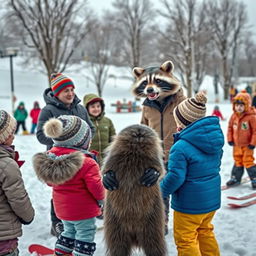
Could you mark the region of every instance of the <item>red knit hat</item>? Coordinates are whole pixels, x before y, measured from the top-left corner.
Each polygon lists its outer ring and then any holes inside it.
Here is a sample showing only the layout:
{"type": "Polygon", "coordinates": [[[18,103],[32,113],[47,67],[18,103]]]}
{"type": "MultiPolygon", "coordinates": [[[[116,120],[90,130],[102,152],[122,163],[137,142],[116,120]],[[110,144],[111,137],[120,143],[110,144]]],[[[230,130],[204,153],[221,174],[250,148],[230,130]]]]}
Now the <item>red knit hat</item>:
{"type": "Polygon", "coordinates": [[[50,81],[51,79],[51,88],[53,92],[54,96],[58,96],[60,92],[66,88],[67,87],[75,87],[72,80],[66,76],[61,73],[53,73],[51,76],[50,81]]]}

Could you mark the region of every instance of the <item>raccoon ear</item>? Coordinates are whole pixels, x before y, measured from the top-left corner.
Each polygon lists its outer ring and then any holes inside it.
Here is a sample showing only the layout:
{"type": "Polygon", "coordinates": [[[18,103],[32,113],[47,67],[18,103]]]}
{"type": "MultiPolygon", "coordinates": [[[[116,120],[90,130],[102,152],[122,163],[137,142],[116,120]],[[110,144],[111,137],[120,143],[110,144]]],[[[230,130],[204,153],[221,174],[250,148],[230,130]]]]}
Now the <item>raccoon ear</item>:
{"type": "Polygon", "coordinates": [[[145,69],[138,67],[134,67],[132,71],[133,74],[135,78],[138,78],[139,77],[144,73],[145,69]]]}
{"type": "Polygon", "coordinates": [[[169,61],[164,62],[160,67],[161,70],[168,73],[172,73],[174,69],[174,65],[172,61],[169,60],[169,61]]]}

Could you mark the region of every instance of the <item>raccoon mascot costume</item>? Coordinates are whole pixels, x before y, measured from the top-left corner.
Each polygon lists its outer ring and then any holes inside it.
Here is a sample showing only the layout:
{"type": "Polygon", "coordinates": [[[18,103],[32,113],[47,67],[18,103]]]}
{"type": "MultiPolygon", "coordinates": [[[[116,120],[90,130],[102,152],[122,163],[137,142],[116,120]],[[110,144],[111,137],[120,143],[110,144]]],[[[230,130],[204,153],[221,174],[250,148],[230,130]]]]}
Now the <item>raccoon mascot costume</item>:
{"type": "MultiPolygon", "coordinates": [[[[173,115],[173,109],[186,98],[183,94],[180,82],[173,74],[174,66],[171,61],[166,61],[159,67],[151,67],[145,68],[135,67],[133,70],[133,74],[136,80],[132,87],[132,91],[135,96],[139,98],[146,98],[143,103],[141,124],[144,124],[152,128],[156,131],[163,142],[164,156],[164,161],[167,170],[167,165],[170,147],[173,145],[173,134],[177,132],[177,127],[173,115]]],[[[165,207],[165,234],[168,234],[169,197],[164,199],[165,207]]]]}
{"type": "Polygon", "coordinates": [[[122,130],[116,137],[107,150],[102,168],[103,174],[103,182],[106,173],[112,173],[117,189],[107,192],[104,214],[104,229],[107,251],[106,256],[127,256],[131,255],[133,247],[142,248],[146,256],[167,256],[164,234],[164,206],[160,190],[158,184],[148,187],[141,184],[141,178],[145,179],[145,170],[157,169],[160,174],[164,174],[163,152],[160,139],[154,130],[144,125],[132,125],[122,130]]]}

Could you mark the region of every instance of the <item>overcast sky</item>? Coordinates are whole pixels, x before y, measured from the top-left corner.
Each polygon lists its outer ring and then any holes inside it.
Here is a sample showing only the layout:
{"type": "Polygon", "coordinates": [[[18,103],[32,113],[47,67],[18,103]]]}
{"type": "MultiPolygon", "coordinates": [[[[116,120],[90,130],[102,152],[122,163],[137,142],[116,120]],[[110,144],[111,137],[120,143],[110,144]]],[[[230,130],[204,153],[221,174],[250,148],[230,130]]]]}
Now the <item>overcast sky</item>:
{"type": "MultiPolygon", "coordinates": [[[[256,0],[240,0],[242,1],[247,5],[247,9],[249,18],[249,24],[253,26],[254,27],[254,31],[253,32],[255,35],[256,37],[256,0]]],[[[99,13],[103,10],[106,9],[111,9],[112,4],[113,0],[88,0],[89,5],[96,11],[99,13]]],[[[154,0],[153,2],[156,7],[160,1],[158,0],[154,0]]]]}

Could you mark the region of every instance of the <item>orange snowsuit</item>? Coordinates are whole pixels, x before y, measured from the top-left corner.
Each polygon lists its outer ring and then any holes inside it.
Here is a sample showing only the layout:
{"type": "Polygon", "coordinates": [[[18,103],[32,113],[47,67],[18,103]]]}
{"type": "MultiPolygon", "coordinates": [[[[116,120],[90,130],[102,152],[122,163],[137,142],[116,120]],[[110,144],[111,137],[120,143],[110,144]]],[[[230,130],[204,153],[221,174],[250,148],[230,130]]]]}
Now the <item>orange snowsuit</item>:
{"type": "Polygon", "coordinates": [[[254,162],[253,149],[249,149],[248,146],[251,145],[256,146],[256,113],[255,109],[251,105],[251,98],[249,94],[245,92],[240,92],[242,93],[237,94],[233,100],[233,110],[234,112],[231,117],[229,121],[228,128],[228,135],[227,133],[228,142],[234,142],[233,155],[236,167],[243,166],[249,168],[255,165],[254,162]],[[235,110],[235,105],[237,101],[244,103],[245,109],[244,113],[237,113],[235,110]]]}

